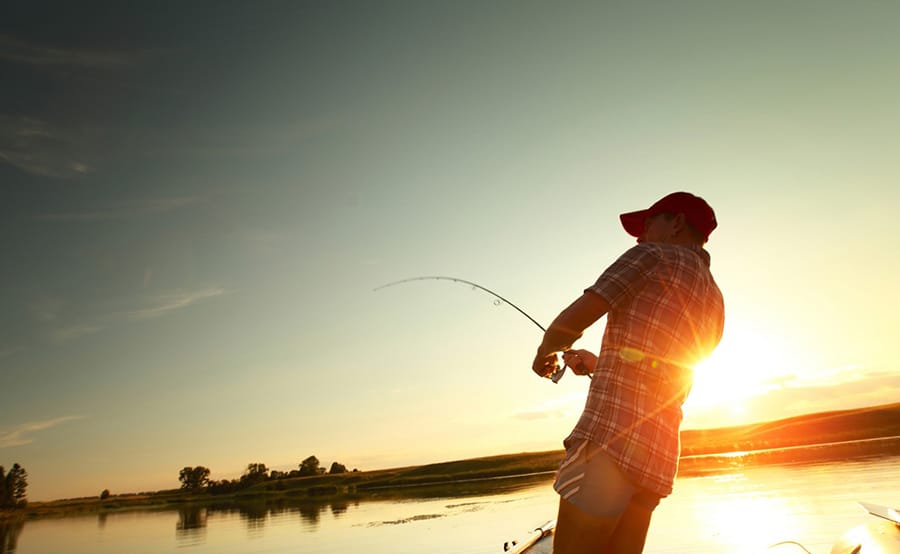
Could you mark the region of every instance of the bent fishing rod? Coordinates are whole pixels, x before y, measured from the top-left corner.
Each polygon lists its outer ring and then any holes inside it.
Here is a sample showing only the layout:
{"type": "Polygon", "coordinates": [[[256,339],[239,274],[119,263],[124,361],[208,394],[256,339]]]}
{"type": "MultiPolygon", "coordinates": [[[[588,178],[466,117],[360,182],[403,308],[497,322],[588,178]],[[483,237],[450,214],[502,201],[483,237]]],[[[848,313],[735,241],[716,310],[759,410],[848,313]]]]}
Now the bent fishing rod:
{"type": "MultiPolygon", "coordinates": [[[[508,305],[516,310],[537,326],[542,332],[546,333],[546,328],[521,308],[506,298],[487,288],[474,282],[459,278],[446,276],[419,276],[391,282],[375,288],[373,292],[389,287],[410,282],[424,280],[439,280],[448,281],[465,284],[485,292],[496,298],[499,301],[508,305]]],[[[561,379],[568,365],[564,364],[558,368],[548,377],[556,384],[561,379]]]]}

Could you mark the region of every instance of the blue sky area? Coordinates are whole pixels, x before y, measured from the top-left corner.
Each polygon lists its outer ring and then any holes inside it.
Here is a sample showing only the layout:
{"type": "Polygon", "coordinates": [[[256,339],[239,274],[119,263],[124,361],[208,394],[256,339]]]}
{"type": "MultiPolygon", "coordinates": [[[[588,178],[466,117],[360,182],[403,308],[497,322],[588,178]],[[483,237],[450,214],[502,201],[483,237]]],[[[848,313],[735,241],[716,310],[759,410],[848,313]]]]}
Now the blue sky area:
{"type": "MultiPolygon", "coordinates": [[[[244,2],[19,2],[6,6],[0,24],[0,372],[0,465],[21,464],[29,471],[31,500],[177,487],[182,466],[206,465],[216,479],[237,477],[251,461],[289,470],[310,454],[365,470],[511,452],[560,448],[583,404],[588,381],[567,375],[557,386],[532,374],[530,364],[541,333],[519,313],[459,284],[425,280],[373,292],[380,284],[432,273],[469,279],[505,295],[545,325],[633,241],[618,225],[617,214],[646,207],[666,193],[685,189],[707,198],[721,222],[707,246],[727,307],[726,334],[718,351],[698,369],[694,393],[685,408],[686,426],[705,427],[897,401],[900,385],[897,343],[900,259],[894,223],[900,203],[900,34],[900,5],[888,2],[244,2]]],[[[597,350],[603,320],[578,345],[597,350]]]]}

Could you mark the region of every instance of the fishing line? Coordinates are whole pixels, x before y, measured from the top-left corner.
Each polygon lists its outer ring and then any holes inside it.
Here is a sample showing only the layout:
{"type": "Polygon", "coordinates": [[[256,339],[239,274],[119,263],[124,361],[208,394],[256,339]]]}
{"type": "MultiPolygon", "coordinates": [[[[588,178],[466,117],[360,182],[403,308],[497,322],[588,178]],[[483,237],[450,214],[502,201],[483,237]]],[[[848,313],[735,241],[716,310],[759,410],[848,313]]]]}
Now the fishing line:
{"type": "Polygon", "coordinates": [[[539,328],[542,332],[546,332],[545,328],[531,316],[518,306],[504,297],[491,290],[476,283],[463,279],[453,277],[441,276],[422,276],[404,279],[388,283],[375,288],[374,291],[404,283],[421,280],[443,280],[465,284],[483,291],[512,307],[527,318],[539,328]]]}
{"type": "Polygon", "coordinates": [[[769,546],[768,549],[772,549],[778,546],[785,545],[793,545],[798,547],[808,554],[812,554],[805,546],[798,542],[794,541],[782,541],[769,546]]]}
{"type": "MultiPolygon", "coordinates": [[[[485,292],[513,308],[537,326],[542,332],[546,332],[546,328],[521,308],[506,298],[487,288],[474,282],[459,278],[446,276],[419,276],[391,282],[380,286],[373,289],[373,292],[389,287],[410,282],[424,280],[441,280],[465,284],[485,292]]],[[[567,366],[564,364],[561,368],[553,372],[549,378],[556,384],[562,376],[567,366]]]]}

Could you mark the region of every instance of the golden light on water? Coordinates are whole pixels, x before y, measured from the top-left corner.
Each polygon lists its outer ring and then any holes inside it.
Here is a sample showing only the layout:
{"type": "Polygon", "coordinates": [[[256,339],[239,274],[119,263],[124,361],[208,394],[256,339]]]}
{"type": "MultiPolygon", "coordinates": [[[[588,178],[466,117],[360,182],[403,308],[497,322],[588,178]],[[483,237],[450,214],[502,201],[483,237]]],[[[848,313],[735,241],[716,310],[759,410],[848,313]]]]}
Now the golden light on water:
{"type": "Polygon", "coordinates": [[[792,509],[786,500],[766,495],[749,492],[745,495],[725,500],[719,499],[716,503],[708,504],[706,509],[698,513],[710,533],[720,538],[722,542],[733,548],[732,552],[759,552],[761,546],[769,546],[786,538],[800,536],[792,509]],[[747,541],[747,529],[755,529],[754,541],[747,541]]]}

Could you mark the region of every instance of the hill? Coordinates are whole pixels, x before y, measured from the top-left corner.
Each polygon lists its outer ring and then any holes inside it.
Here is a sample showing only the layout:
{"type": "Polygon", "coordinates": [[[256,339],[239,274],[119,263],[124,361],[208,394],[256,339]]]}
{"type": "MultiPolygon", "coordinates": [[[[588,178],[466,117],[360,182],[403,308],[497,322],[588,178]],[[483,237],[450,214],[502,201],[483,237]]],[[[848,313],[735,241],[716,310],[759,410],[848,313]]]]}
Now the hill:
{"type": "Polygon", "coordinates": [[[900,436],[900,403],[857,409],[816,413],[771,421],[731,427],[697,430],[683,430],[681,434],[682,446],[682,456],[709,454],[811,445],[836,442],[900,436]]]}

